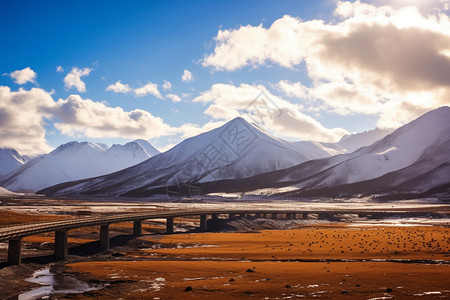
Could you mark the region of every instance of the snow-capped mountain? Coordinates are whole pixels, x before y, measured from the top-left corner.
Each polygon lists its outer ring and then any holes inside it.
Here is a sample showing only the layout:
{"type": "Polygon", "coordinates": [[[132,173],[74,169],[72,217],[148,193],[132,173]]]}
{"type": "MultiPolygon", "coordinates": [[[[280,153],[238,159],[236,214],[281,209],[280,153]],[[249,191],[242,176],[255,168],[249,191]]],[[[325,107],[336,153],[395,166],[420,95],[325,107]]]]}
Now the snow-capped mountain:
{"type": "Polygon", "coordinates": [[[103,144],[98,144],[87,142],[70,142],[62,145],[51,152],[33,159],[1,179],[0,185],[12,191],[34,191],[63,182],[88,178],[114,172],[134,165],[146,160],[158,151],[146,141],[142,140],[138,140],[122,145],[114,145],[110,148],[103,144]]]}
{"type": "Polygon", "coordinates": [[[393,129],[387,129],[375,128],[377,129],[362,132],[360,133],[348,134],[342,137],[338,142],[334,143],[320,143],[325,147],[333,149],[339,152],[338,154],[349,153],[353,152],[358,149],[363,147],[368,146],[381,139],[393,132],[393,129]]]}
{"type": "Polygon", "coordinates": [[[180,186],[191,184],[243,178],[287,168],[312,159],[331,156],[321,144],[309,142],[291,143],[268,135],[260,129],[241,118],[236,118],[222,126],[213,130],[185,140],[168,151],[152,158],[138,165],[116,173],[76,183],[68,183],[49,189],[45,193],[55,192],[59,194],[83,193],[90,194],[106,194],[116,196],[122,195],[133,196],[142,196],[154,193],[178,192],[180,186]]]}
{"type": "Polygon", "coordinates": [[[0,148],[0,177],[1,177],[11,172],[26,163],[26,159],[15,150],[11,148],[0,148]]]}
{"type": "Polygon", "coordinates": [[[433,192],[444,191],[450,187],[450,107],[442,107],[427,113],[415,120],[401,127],[382,139],[369,146],[361,148],[349,154],[338,155],[333,157],[309,161],[287,169],[260,175],[237,182],[233,181],[218,183],[212,188],[205,186],[204,190],[213,189],[224,191],[248,191],[252,189],[273,188],[271,194],[284,191],[290,186],[290,195],[336,197],[342,195],[347,196],[398,193],[409,193],[427,195],[433,192]]]}
{"type": "Polygon", "coordinates": [[[395,131],[389,135],[368,147],[364,147],[348,155],[344,155],[338,159],[344,158],[343,161],[322,173],[309,179],[300,185],[302,187],[313,187],[332,186],[363,181],[377,178],[385,174],[405,168],[423,160],[432,153],[439,152],[444,152],[440,163],[446,163],[450,162],[450,152],[446,152],[443,147],[445,143],[450,142],[450,107],[442,107],[442,108],[432,111],[405,125],[395,131]]]}

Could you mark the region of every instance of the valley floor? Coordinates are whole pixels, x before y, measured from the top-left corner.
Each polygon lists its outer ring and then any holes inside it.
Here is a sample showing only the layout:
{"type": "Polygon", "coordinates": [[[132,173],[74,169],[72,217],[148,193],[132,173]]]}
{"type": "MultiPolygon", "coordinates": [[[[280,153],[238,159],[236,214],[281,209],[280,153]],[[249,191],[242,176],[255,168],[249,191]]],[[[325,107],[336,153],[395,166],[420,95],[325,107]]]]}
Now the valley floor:
{"type": "MultiPolygon", "coordinates": [[[[73,275],[98,289],[82,293],[52,296],[56,299],[245,299],[286,299],[309,298],[332,299],[423,299],[450,298],[450,224],[442,220],[421,220],[394,222],[365,222],[359,219],[352,222],[289,221],[279,221],[285,230],[265,229],[263,219],[247,220],[233,224],[240,232],[198,233],[188,232],[198,226],[198,219],[177,219],[175,223],[178,234],[164,235],[164,220],[146,221],[143,225],[143,236],[136,239],[125,238],[132,230],[132,223],[111,224],[111,249],[101,253],[90,253],[87,246],[97,244],[98,228],[83,228],[69,231],[69,259],[61,262],[48,261],[52,253],[53,234],[43,234],[24,238],[24,263],[19,267],[0,266],[0,276],[4,279],[0,287],[0,298],[13,295],[21,290],[32,289],[31,284],[25,285],[19,276],[14,277],[15,273],[30,276],[32,270],[43,269],[50,264],[53,272],[73,275]]],[[[72,217],[68,212],[95,211],[95,206],[89,207],[84,203],[69,209],[60,207],[50,209],[53,215],[31,213],[30,206],[0,208],[0,226],[9,225],[15,222],[25,222],[72,217]],[[58,213],[65,210],[66,214],[58,213]]],[[[3,262],[6,254],[5,247],[0,247],[0,258],[3,262]]]]}

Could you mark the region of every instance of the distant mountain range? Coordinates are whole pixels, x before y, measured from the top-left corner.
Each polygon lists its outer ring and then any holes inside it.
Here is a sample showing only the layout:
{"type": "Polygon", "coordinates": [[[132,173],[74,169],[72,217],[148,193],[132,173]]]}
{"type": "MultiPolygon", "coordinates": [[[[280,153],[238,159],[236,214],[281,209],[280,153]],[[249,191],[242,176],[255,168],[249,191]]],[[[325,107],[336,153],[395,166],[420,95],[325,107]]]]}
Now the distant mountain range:
{"type": "Polygon", "coordinates": [[[389,199],[408,198],[449,195],[450,191],[450,107],[441,107],[422,116],[367,147],[363,147],[354,152],[306,162],[293,167],[244,179],[209,183],[201,187],[207,192],[248,192],[252,190],[261,189],[250,193],[257,195],[272,195],[296,197],[351,197],[377,195],[389,199]]]}
{"type": "Polygon", "coordinates": [[[0,186],[14,192],[35,191],[46,195],[76,197],[84,196],[101,197],[148,197],[154,195],[180,196],[219,193],[240,193],[249,195],[287,197],[347,197],[374,196],[388,198],[407,198],[450,195],[450,107],[442,107],[429,112],[392,132],[380,129],[347,135],[336,143],[325,143],[308,141],[290,142],[269,135],[257,126],[237,117],[220,127],[183,141],[166,152],[161,153],[144,140],[138,140],[122,145],[114,145],[110,148],[102,144],[72,142],[62,145],[50,153],[28,161],[12,149],[0,151],[0,168],[4,165],[13,170],[0,178],[0,186]]]}
{"type": "Polygon", "coordinates": [[[181,195],[186,194],[205,193],[202,187],[218,186],[223,182],[244,180],[257,175],[261,176],[296,166],[304,162],[331,157],[336,154],[350,152],[357,145],[366,145],[372,143],[380,136],[384,136],[388,131],[379,130],[358,134],[346,136],[336,144],[305,141],[301,142],[288,142],[268,135],[257,126],[251,124],[241,118],[236,118],[222,126],[213,130],[188,139],[182,142],[168,151],[130,168],[100,177],[62,184],[43,190],[44,194],[61,195],[87,195],[144,197],[155,194],[181,195]]]}
{"type": "MultiPolygon", "coordinates": [[[[136,140],[123,145],[115,144],[110,148],[103,144],[98,144],[87,142],[71,142],[64,144],[47,154],[35,158],[27,162],[20,160],[20,164],[12,171],[0,178],[0,186],[13,191],[36,191],[59,183],[92,177],[110,173],[135,165],[159,153],[160,152],[148,142],[144,140],[136,140]]],[[[18,152],[14,151],[10,153],[17,153],[18,152]]],[[[5,161],[11,161],[11,158],[5,161]]]]}

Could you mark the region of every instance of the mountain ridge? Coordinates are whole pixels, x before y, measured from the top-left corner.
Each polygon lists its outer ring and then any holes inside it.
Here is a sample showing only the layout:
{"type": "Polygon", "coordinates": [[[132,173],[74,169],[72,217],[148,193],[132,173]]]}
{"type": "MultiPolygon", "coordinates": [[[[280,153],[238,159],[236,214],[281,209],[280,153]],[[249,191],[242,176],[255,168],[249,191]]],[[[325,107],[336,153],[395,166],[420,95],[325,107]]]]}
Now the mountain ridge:
{"type": "MultiPolygon", "coordinates": [[[[61,145],[49,153],[33,159],[0,179],[0,185],[12,191],[34,191],[63,182],[82,179],[110,173],[136,164],[151,157],[144,148],[139,144],[144,144],[144,139],[138,142],[133,142],[126,143],[127,147],[118,145],[110,148],[103,144],[99,144],[88,142],[79,142],[73,141],[61,145]]],[[[147,141],[149,150],[152,147],[147,141]]]]}

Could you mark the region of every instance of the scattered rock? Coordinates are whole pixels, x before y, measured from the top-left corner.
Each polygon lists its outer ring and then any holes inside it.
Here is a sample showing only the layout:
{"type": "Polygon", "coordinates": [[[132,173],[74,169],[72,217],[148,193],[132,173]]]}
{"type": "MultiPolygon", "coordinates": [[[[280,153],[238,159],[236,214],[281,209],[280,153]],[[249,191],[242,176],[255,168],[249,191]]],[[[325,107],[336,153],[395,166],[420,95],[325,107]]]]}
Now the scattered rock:
{"type": "Polygon", "coordinates": [[[229,282],[234,282],[235,280],[236,279],[233,278],[229,279],[229,282]]]}
{"type": "Polygon", "coordinates": [[[187,286],[184,291],[187,292],[191,291],[194,289],[190,286],[187,286]]]}
{"type": "Polygon", "coordinates": [[[387,288],[386,291],[388,293],[392,293],[393,291],[393,289],[391,288],[387,288]]]}
{"type": "Polygon", "coordinates": [[[286,283],[285,288],[291,288],[291,287],[288,283],[287,285],[286,283]]]}
{"type": "Polygon", "coordinates": [[[343,295],[350,294],[350,291],[344,290],[340,293],[343,295]]]}
{"type": "Polygon", "coordinates": [[[246,272],[256,272],[252,269],[247,269],[246,272]]]}
{"type": "Polygon", "coordinates": [[[360,287],[360,284],[357,284],[354,286],[359,287],[360,287]]]}

